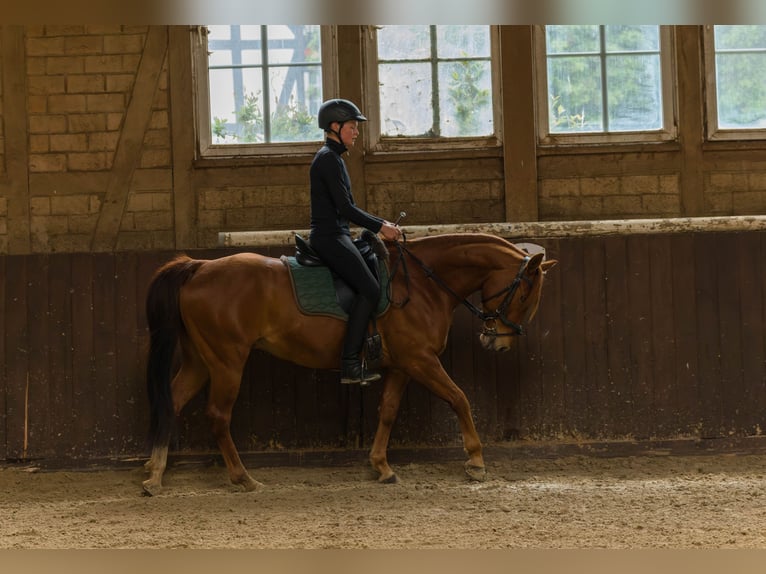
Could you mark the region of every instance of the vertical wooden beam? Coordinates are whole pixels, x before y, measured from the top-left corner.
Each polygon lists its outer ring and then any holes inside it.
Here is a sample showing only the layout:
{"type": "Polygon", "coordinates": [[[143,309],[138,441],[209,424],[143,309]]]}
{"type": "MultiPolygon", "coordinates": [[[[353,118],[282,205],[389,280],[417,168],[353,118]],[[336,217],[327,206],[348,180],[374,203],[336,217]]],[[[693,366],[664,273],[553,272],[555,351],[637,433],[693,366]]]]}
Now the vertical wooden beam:
{"type": "MultiPolygon", "coordinates": [[[[365,116],[377,112],[363,109],[362,69],[363,65],[362,30],[361,26],[338,26],[337,31],[339,90],[338,97],[350,100],[359,106],[365,116]]],[[[367,201],[366,182],[364,164],[364,138],[360,136],[355,145],[344,158],[348,169],[355,201],[362,209],[366,208],[367,201]]],[[[359,130],[364,130],[365,126],[361,124],[359,130]]]]}
{"type": "Polygon", "coordinates": [[[194,122],[188,120],[195,116],[194,111],[191,40],[188,26],[170,26],[169,31],[168,66],[173,178],[175,245],[177,250],[197,247],[197,206],[192,184],[192,166],[195,150],[194,122]]]}
{"type": "Polygon", "coordinates": [[[146,42],[127,110],[103,204],[92,238],[91,247],[93,251],[110,251],[115,248],[123,213],[126,206],[133,174],[140,162],[143,140],[152,115],[152,107],[167,49],[167,26],[152,26],[149,30],[146,42]]]}
{"type": "Polygon", "coordinates": [[[681,148],[681,216],[699,216],[704,214],[702,161],[704,133],[703,111],[704,107],[703,88],[704,76],[702,64],[701,27],[688,25],[676,27],[676,53],[677,61],[679,129],[681,148]]]}
{"type": "Polygon", "coordinates": [[[505,196],[505,221],[538,221],[538,199],[534,87],[534,63],[532,26],[513,25],[500,27],[500,54],[502,99],[499,104],[503,112],[503,149],[505,196]]]}
{"type": "Polygon", "coordinates": [[[8,182],[7,196],[8,202],[8,253],[13,254],[25,254],[31,251],[29,195],[29,168],[27,111],[26,67],[24,37],[24,29],[20,26],[2,26],[3,119],[5,130],[5,153],[8,182]]]}

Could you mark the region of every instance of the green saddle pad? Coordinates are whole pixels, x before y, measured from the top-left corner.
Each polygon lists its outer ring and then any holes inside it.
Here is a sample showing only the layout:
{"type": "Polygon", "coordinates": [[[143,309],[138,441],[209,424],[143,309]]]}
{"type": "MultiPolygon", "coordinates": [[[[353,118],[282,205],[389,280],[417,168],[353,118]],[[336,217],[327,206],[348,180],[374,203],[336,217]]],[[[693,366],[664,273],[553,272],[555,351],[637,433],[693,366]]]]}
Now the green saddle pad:
{"type": "MultiPolygon", "coordinates": [[[[338,302],[333,277],[328,267],[324,266],[313,267],[300,265],[293,256],[282,256],[281,259],[288,270],[296,302],[301,311],[305,314],[314,315],[324,315],[346,319],[348,315],[338,302]]],[[[378,265],[381,288],[381,295],[377,310],[377,316],[383,315],[389,306],[387,291],[389,277],[387,265],[382,261],[378,261],[378,265]]]]}

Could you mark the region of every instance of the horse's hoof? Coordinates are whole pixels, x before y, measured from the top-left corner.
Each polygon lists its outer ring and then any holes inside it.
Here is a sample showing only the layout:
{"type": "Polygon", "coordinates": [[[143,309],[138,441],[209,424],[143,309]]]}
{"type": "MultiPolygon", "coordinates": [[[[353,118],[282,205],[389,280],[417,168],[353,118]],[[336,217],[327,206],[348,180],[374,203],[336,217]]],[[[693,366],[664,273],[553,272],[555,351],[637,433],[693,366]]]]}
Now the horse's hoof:
{"type": "Polygon", "coordinates": [[[264,487],[264,484],[260,482],[255,480],[248,476],[247,478],[239,482],[239,483],[243,488],[246,492],[252,492],[264,487]]]}
{"type": "Polygon", "coordinates": [[[377,480],[382,484],[395,484],[399,482],[398,476],[394,473],[393,472],[390,476],[383,478],[385,477],[381,477],[377,480]]]}
{"type": "Polygon", "coordinates": [[[472,480],[482,482],[486,480],[487,476],[486,468],[482,466],[477,466],[466,463],[464,468],[467,476],[472,480]]]}
{"type": "Polygon", "coordinates": [[[157,483],[147,480],[142,483],[143,493],[144,496],[154,496],[160,493],[162,489],[162,485],[157,483]]]}

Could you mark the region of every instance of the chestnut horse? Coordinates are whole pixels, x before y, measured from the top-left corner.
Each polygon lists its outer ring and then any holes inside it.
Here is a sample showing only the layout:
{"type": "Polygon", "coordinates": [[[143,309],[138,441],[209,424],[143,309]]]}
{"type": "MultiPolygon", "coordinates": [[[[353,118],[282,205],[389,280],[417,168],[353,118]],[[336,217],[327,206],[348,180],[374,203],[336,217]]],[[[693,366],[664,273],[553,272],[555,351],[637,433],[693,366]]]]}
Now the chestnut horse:
{"type": "MultiPolygon", "coordinates": [[[[229,430],[232,410],[239,391],[243,369],[253,347],[278,357],[312,369],[337,369],[346,323],[338,318],[303,314],[296,305],[287,268],[282,260],[255,253],[240,253],[212,260],[197,260],[181,255],[158,269],[149,287],[146,303],[150,342],[146,377],[151,408],[152,456],[145,465],[150,477],[142,485],[148,496],[160,491],[166,466],[170,433],[175,419],[188,401],[209,383],[206,412],[232,482],[250,491],[261,485],[245,470],[229,430]],[[180,342],[181,366],[171,383],[171,366],[175,349],[180,342]]],[[[468,459],[464,466],[469,477],[482,481],[486,475],[480,442],[466,396],[445,371],[438,358],[445,348],[455,308],[462,302],[484,322],[480,340],[485,349],[507,351],[514,335],[523,334],[523,325],[533,317],[539,304],[545,271],[557,263],[540,252],[531,255],[504,239],[488,234],[448,234],[385,244],[390,256],[391,276],[387,291],[393,304],[377,321],[382,343],[381,366],[384,376],[377,429],[368,459],[382,482],[396,482],[397,478],[387,461],[388,439],[408,380],[414,379],[450,405],[457,415],[468,459]],[[466,299],[481,290],[481,310],[466,299]]]]}

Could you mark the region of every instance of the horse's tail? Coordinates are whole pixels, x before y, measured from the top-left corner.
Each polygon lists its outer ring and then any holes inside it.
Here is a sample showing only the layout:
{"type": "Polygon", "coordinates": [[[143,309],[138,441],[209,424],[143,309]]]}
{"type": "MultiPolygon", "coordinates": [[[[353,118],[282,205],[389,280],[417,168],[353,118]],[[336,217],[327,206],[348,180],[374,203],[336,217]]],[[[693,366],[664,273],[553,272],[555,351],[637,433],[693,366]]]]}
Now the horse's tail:
{"type": "Polygon", "coordinates": [[[180,289],[195,273],[203,262],[181,255],[161,267],[155,274],[149,286],[146,301],[146,315],[150,336],[149,350],[146,371],[146,380],[150,409],[150,420],[149,439],[152,445],[156,444],[167,445],[174,420],[174,410],[170,382],[173,357],[180,334],[184,328],[181,316],[179,297],[180,289]]]}

